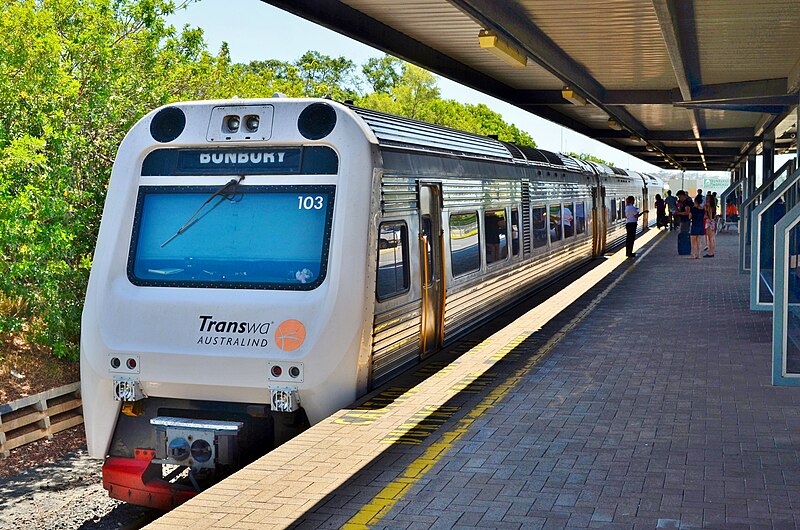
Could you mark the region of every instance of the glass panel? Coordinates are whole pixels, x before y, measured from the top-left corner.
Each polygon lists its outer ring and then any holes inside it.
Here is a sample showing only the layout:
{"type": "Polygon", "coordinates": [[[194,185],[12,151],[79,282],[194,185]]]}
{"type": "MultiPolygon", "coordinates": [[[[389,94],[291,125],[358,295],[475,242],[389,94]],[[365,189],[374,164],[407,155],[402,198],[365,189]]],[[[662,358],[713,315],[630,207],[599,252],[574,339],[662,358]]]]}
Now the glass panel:
{"type": "Polygon", "coordinates": [[[581,202],[577,202],[575,206],[575,230],[576,234],[583,234],[586,229],[586,213],[585,203],[581,202]]]}
{"type": "Polygon", "coordinates": [[[288,289],[312,289],[321,283],[325,276],[332,215],[334,186],[241,186],[231,195],[225,194],[214,197],[206,204],[219,187],[146,187],[140,188],[128,274],[140,285],[203,287],[246,287],[288,289]]]}
{"type": "Polygon", "coordinates": [[[511,212],[512,248],[513,255],[515,256],[519,255],[520,245],[519,214],[518,209],[514,207],[511,212]]]}
{"type": "Polygon", "coordinates": [[[426,239],[427,269],[426,285],[431,285],[434,273],[433,262],[433,246],[432,221],[430,215],[423,215],[421,219],[421,230],[422,234],[426,239]]]}
{"type": "Polygon", "coordinates": [[[543,206],[534,206],[532,215],[533,231],[533,248],[539,248],[546,247],[548,242],[547,223],[547,209],[543,206]]]}
{"type": "Polygon", "coordinates": [[[379,231],[377,284],[376,292],[379,300],[383,300],[407,291],[409,284],[409,275],[407,259],[407,228],[404,222],[381,223],[379,231]]]}
{"type": "Polygon", "coordinates": [[[616,199],[611,199],[611,206],[609,212],[609,222],[614,222],[617,218],[617,204],[616,199]]]}
{"type": "Polygon", "coordinates": [[[800,375],[800,223],[790,230],[789,237],[789,267],[787,291],[787,298],[788,303],[786,329],[786,368],[788,374],[800,375]]]}
{"type": "Polygon", "coordinates": [[[454,214],[450,216],[450,230],[451,264],[453,276],[459,276],[480,269],[480,259],[478,217],[477,212],[469,213],[454,214]]]}
{"type": "Polygon", "coordinates": [[[484,212],[485,240],[485,248],[487,265],[507,258],[508,254],[507,231],[506,213],[505,210],[493,210],[484,212]]]}
{"type": "Polygon", "coordinates": [[[761,303],[773,303],[774,281],[774,227],[778,220],[784,216],[786,212],[786,206],[783,200],[780,199],[770,206],[761,216],[760,227],[761,229],[759,243],[760,244],[759,255],[758,302],[761,303]]]}
{"type": "Polygon", "coordinates": [[[572,203],[565,203],[563,209],[563,228],[565,237],[570,237],[574,235],[574,208],[572,203]]]}
{"type": "Polygon", "coordinates": [[[549,211],[550,225],[550,238],[553,242],[562,240],[561,210],[561,206],[557,204],[555,205],[550,205],[549,211]]]}

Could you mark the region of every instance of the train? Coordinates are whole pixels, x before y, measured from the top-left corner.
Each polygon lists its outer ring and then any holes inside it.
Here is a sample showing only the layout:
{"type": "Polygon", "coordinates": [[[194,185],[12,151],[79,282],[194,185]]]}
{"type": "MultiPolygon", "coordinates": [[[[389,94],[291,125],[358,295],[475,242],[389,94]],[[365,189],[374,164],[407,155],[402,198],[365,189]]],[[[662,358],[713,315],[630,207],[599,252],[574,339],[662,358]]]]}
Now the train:
{"type": "Polygon", "coordinates": [[[280,97],[174,103],[150,112],[131,128],[119,147],[110,178],[83,310],[80,361],[85,428],[90,457],[103,459],[102,480],[111,497],[139,505],[168,510],[451,343],[535,290],[625,240],[624,198],[633,195],[639,207],[650,206],[664,183],[655,177],[325,99],[295,99],[280,97]]]}

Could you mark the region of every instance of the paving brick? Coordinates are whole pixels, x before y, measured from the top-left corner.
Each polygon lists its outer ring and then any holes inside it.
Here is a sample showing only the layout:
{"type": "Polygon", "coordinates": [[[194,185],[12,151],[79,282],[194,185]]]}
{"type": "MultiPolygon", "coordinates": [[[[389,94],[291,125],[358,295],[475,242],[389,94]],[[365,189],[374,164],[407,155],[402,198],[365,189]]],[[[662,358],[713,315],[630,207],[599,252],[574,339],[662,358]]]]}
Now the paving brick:
{"type": "Polygon", "coordinates": [[[554,317],[537,307],[493,335],[490,345],[458,358],[447,371],[426,380],[400,404],[366,428],[325,421],[196,499],[203,519],[181,516],[182,507],[159,522],[161,528],[181,527],[193,521],[212,522],[215,527],[260,524],[253,510],[258,506],[283,519],[261,519],[266,524],[302,522],[299,526],[338,527],[347,521],[428,448],[480,402],[617,278],[625,275],[585,319],[572,327],[539,363],[520,377],[511,391],[484,412],[431,470],[398,502],[376,528],[474,527],[517,528],[655,528],[658,522],[679,521],[682,528],[796,528],[800,498],[800,390],[771,387],[771,314],[749,312],[748,278],[736,271],[737,236],[720,234],[716,259],[691,262],[675,255],[675,234],[668,234],[644,259],[625,263],[554,317]],[[427,405],[449,400],[459,411],[419,446],[380,444],[376,442],[427,405]],[[476,392],[453,393],[449,390],[477,367],[489,367],[488,383],[476,392]],[[490,358],[503,344],[520,335],[520,330],[537,330],[496,367],[490,358]],[[251,509],[249,516],[234,509],[251,509]]]}

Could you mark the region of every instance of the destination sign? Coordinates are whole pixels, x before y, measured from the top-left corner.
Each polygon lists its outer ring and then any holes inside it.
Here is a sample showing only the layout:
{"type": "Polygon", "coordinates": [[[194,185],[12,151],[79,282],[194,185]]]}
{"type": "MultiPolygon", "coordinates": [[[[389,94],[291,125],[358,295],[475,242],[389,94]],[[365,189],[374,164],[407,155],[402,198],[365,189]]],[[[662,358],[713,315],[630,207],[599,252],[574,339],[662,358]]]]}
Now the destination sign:
{"type": "Polygon", "coordinates": [[[338,157],[332,149],[326,146],[311,146],[305,147],[214,149],[160,149],[152,152],[145,158],[142,168],[142,176],[236,175],[262,174],[336,174],[338,167],[338,157]]]}

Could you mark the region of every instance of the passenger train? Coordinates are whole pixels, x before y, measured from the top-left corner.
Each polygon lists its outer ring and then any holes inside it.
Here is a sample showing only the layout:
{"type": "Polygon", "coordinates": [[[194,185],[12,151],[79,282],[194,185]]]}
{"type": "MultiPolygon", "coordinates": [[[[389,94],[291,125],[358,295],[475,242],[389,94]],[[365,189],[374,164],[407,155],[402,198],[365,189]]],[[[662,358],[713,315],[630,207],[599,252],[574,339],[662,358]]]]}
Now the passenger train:
{"type": "Polygon", "coordinates": [[[135,124],[120,146],[110,180],[82,317],[81,374],[86,434],[90,456],[104,459],[103,484],[113,498],[166,510],[192,496],[207,483],[238,468],[428,356],[540,286],[624,240],[624,197],[633,195],[639,205],[650,205],[663,184],[653,177],[323,99],[278,98],[177,103],[154,111],[135,124]]]}

